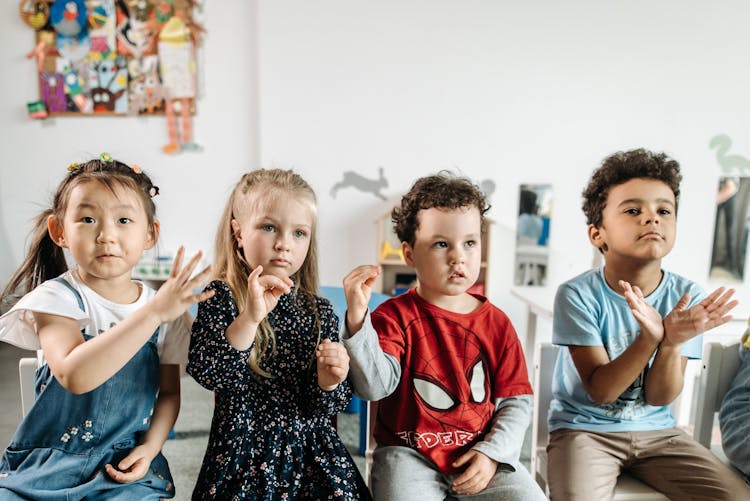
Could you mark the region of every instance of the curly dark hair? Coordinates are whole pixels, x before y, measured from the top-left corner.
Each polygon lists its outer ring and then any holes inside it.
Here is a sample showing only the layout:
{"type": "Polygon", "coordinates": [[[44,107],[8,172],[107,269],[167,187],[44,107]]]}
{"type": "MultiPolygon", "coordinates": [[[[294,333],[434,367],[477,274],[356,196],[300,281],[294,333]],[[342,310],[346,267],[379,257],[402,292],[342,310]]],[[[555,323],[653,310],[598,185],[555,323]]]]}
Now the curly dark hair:
{"type": "Polygon", "coordinates": [[[416,232],[419,227],[418,214],[420,210],[433,208],[450,209],[456,209],[464,207],[476,207],[480,213],[482,228],[484,228],[484,217],[490,206],[484,194],[479,187],[466,178],[457,176],[447,171],[442,171],[434,175],[419,178],[402,198],[400,206],[394,207],[391,214],[394,230],[401,242],[406,242],[413,246],[416,232]]]}
{"type": "Polygon", "coordinates": [[[583,198],[582,210],[586,216],[588,224],[600,227],[602,223],[602,214],[611,188],[635,178],[645,178],[658,180],[664,182],[674,193],[676,205],[679,200],[681,176],[679,163],[662,152],[658,153],[641,148],[628,151],[619,151],[605,158],[600,166],[595,170],[582,194],[583,198]]]}

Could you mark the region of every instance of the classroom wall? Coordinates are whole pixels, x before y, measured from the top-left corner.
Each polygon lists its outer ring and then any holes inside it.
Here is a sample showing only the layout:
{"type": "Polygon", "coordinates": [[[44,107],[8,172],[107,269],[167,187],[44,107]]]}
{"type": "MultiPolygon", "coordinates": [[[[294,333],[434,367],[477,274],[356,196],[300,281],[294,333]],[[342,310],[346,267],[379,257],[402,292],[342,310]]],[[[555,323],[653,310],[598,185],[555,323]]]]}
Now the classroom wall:
{"type": "MultiPolygon", "coordinates": [[[[173,250],[179,243],[210,250],[215,224],[229,189],[241,171],[255,166],[295,168],[311,181],[319,196],[322,284],[336,285],[354,265],[375,260],[375,220],[388,206],[374,194],[344,187],[331,196],[331,190],[347,170],[375,180],[381,166],[389,185],[381,193],[390,199],[406,191],[416,177],[443,169],[458,169],[478,182],[489,179],[495,182],[490,294],[523,332],[525,308],[508,293],[512,282],[514,233],[519,184],[542,182],[554,184],[549,281],[553,286],[591,266],[592,256],[580,207],[580,193],[591,171],[604,156],[616,150],[642,146],[667,152],[682,163],[684,176],[676,247],[664,265],[712,288],[708,275],[715,211],[714,198],[720,170],[709,139],[722,132],[734,139],[732,151],[750,158],[750,65],[746,65],[750,37],[747,26],[750,8],[744,1],[613,1],[386,0],[373,2],[346,0],[206,1],[203,15],[208,33],[203,51],[204,89],[195,120],[195,137],[206,149],[201,153],[168,157],[159,152],[167,131],[161,118],[57,118],[43,123],[26,119],[24,104],[34,97],[33,63],[22,57],[33,45],[31,32],[15,17],[15,3],[0,20],[1,60],[6,73],[0,107],[4,147],[0,149],[0,283],[20,261],[29,221],[69,163],[105,149],[152,172],[163,189],[158,202],[164,229],[162,247],[173,250]]],[[[750,305],[750,292],[743,283],[739,298],[750,305]]]]}

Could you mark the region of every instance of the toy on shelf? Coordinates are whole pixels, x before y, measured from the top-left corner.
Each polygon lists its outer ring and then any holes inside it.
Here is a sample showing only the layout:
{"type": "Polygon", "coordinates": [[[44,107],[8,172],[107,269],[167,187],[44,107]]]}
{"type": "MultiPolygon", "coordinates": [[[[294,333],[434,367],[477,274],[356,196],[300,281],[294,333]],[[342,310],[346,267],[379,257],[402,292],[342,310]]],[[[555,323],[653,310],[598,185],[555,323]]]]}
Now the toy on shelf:
{"type": "Polygon", "coordinates": [[[134,268],[132,278],[140,280],[165,281],[168,279],[170,273],[173,260],[173,256],[153,256],[151,257],[145,257],[140,260],[134,268]]]}

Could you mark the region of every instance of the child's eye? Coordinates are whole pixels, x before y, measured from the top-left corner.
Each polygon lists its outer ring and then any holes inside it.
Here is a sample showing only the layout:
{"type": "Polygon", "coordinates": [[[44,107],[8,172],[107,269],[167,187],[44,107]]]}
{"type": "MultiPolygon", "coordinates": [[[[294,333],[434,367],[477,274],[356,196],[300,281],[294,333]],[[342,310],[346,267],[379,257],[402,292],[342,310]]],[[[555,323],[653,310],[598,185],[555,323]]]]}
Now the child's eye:
{"type": "Polygon", "coordinates": [[[123,217],[121,218],[119,218],[118,221],[121,224],[127,224],[132,222],[131,218],[123,217]]]}
{"type": "Polygon", "coordinates": [[[441,249],[447,248],[448,246],[446,242],[442,241],[438,241],[433,244],[433,247],[441,249]]]}
{"type": "Polygon", "coordinates": [[[636,208],[629,208],[631,209],[626,209],[624,212],[627,214],[633,215],[637,215],[641,213],[640,209],[636,208]]]}
{"type": "Polygon", "coordinates": [[[307,236],[307,233],[303,230],[295,230],[294,232],[294,236],[297,238],[303,238],[307,236]]]}
{"type": "Polygon", "coordinates": [[[84,216],[79,220],[84,223],[90,224],[95,222],[95,219],[92,217],[88,216],[84,216]]]}
{"type": "Polygon", "coordinates": [[[465,242],[465,246],[470,248],[476,246],[476,241],[472,240],[465,242]]]}
{"type": "Polygon", "coordinates": [[[262,230],[268,232],[272,232],[276,229],[275,228],[273,225],[269,224],[265,224],[261,226],[261,228],[262,230]]]}
{"type": "Polygon", "coordinates": [[[661,215],[667,215],[671,214],[671,210],[667,209],[661,209],[657,212],[661,215]]]}

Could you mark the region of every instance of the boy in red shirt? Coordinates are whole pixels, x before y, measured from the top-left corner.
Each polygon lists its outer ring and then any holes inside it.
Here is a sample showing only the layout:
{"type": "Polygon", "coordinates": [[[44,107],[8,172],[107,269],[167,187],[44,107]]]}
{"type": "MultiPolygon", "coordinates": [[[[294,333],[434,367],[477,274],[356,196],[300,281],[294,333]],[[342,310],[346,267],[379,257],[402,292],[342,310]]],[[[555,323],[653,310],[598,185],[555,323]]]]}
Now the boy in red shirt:
{"type": "Polygon", "coordinates": [[[360,265],[343,279],[348,308],[343,339],[350,356],[350,377],[356,393],[367,400],[381,400],[375,427],[376,448],[373,460],[372,487],[375,500],[442,500],[446,498],[545,500],[544,495],[518,460],[532,408],[531,390],[521,345],[508,317],[481,295],[466,292],[479,277],[481,260],[482,222],[489,205],[479,188],[466,179],[443,173],[418,179],[391,214],[395,230],[402,243],[404,259],[416,271],[418,286],[385,302],[370,315],[367,306],[373,283],[381,271],[378,266],[360,265]]]}

